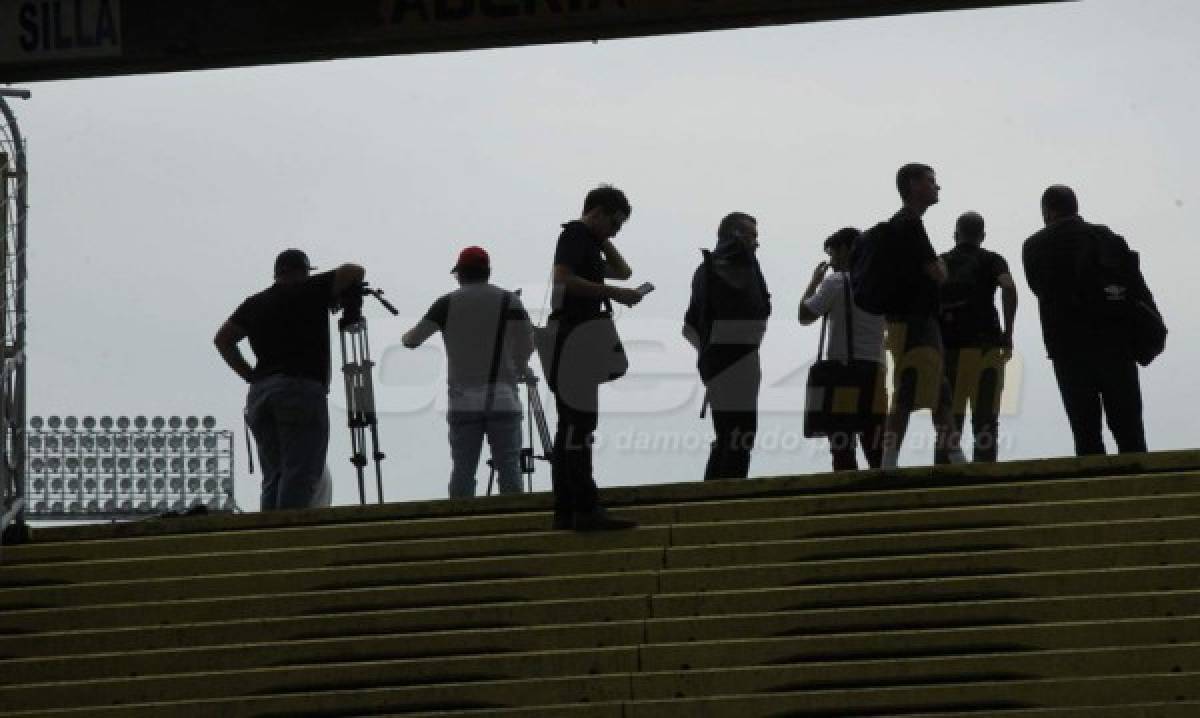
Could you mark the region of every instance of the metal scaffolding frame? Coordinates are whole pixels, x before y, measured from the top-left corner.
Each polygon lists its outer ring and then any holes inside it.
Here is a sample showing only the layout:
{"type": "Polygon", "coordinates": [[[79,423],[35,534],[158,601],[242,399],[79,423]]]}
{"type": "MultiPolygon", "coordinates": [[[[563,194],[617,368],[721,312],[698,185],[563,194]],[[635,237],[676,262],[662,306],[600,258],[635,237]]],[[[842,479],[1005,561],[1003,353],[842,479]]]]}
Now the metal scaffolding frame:
{"type": "Polygon", "coordinates": [[[3,433],[0,450],[0,543],[15,542],[25,535],[25,490],[26,356],[26,315],[25,292],[27,273],[26,259],[27,237],[28,180],[25,144],[15,117],[5,98],[29,99],[28,91],[0,89],[0,168],[0,303],[0,320],[3,337],[3,353],[0,359],[0,429],[3,433]]]}

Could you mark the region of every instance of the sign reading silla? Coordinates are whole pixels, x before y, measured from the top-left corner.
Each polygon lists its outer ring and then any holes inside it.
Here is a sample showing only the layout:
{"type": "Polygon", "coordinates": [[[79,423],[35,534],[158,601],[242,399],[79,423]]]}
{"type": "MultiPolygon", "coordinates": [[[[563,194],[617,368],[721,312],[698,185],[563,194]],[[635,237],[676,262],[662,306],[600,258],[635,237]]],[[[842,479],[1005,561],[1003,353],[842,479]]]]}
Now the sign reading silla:
{"type": "Polygon", "coordinates": [[[121,54],[122,42],[120,19],[120,0],[0,0],[0,61],[11,62],[116,56],[121,54]]]}

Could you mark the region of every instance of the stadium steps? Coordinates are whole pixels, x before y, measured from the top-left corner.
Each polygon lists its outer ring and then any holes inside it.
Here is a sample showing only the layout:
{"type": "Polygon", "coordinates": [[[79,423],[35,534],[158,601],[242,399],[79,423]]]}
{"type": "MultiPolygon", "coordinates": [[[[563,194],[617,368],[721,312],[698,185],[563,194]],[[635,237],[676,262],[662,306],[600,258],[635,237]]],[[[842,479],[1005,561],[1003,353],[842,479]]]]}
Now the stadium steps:
{"type": "Polygon", "coordinates": [[[793,477],[606,489],[602,498],[617,514],[640,520],[636,530],[597,534],[552,532],[546,494],[36,529],[32,544],[0,548],[0,713],[6,716],[197,717],[490,716],[516,718],[830,717],[1195,718],[1200,711],[1200,451],[1162,453],[793,477]]]}

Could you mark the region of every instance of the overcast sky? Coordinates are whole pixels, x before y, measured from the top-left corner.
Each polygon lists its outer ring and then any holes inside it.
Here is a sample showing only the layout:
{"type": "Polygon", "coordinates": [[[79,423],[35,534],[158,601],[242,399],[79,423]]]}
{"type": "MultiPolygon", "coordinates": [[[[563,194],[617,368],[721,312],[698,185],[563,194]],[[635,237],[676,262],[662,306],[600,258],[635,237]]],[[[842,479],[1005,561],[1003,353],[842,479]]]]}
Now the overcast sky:
{"type": "MultiPolygon", "coordinates": [[[[1110,225],[1136,248],[1171,330],[1167,353],[1142,374],[1151,449],[1194,447],[1198,342],[1194,289],[1200,161],[1195,129],[1200,126],[1200,5],[1190,0],[1090,0],[1086,2],[579,44],[138,77],[34,84],[29,102],[12,101],[30,145],[29,405],[31,414],[215,414],[221,426],[240,431],[244,388],[211,348],[212,333],[242,299],[270,283],[272,258],[282,247],[301,247],[321,266],[357,261],[403,312],[399,320],[369,306],[388,500],[443,497],[450,469],[444,419],[444,359],[438,339],[416,353],[399,347],[400,336],[437,296],[455,287],[448,271],[459,248],[477,243],[492,252],[495,283],[524,290],[531,311],[540,309],[559,223],[578,216],[586,189],[608,181],[627,191],[635,211],[617,241],[635,271],[633,282],[654,281],[659,290],[618,320],[632,353],[632,376],[605,390],[596,476],[601,486],[699,480],[711,425],[698,419],[699,385],[679,329],[693,269],[723,214],[736,209],[758,216],[763,264],[775,304],[764,350],[763,413],[752,475],[822,471],[830,465],[825,443],[800,439],[804,374],[816,348],[817,328],[797,325],[794,312],[827,235],[843,225],[867,226],[895,211],[894,169],[911,160],[934,165],[944,192],[925,220],[936,248],[947,250],[957,214],[977,209],[987,220],[987,246],[1008,258],[1021,291],[1016,358],[1010,368],[1002,459],[1070,455],[1073,446],[1020,263],[1020,244],[1041,225],[1037,200],[1048,183],[1075,186],[1085,218],[1110,225]]],[[[335,503],[357,502],[340,383],[331,396],[335,503]]],[[[927,413],[917,416],[901,464],[929,463],[931,430],[927,413]]],[[[239,439],[238,499],[256,509],[258,476],[246,476],[244,441],[239,439]]],[[[540,463],[535,488],[549,489],[549,466],[540,463]]]]}

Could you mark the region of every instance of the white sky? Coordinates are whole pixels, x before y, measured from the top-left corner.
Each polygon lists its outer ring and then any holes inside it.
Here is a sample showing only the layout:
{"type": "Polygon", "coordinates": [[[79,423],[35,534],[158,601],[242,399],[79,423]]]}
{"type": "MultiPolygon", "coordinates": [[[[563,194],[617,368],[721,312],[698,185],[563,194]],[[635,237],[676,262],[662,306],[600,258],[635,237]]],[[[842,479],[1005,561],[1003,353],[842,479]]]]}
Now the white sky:
{"type": "MultiPolygon", "coordinates": [[[[388,500],[443,497],[450,469],[444,419],[444,363],[439,340],[417,354],[401,349],[398,338],[437,296],[454,287],[448,271],[460,247],[479,243],[492,252],[496,284],[525,288],[530,309],[540,308],[559,224],[578,215],[584,192],[601,181],[624,188],[635,210],[618,241],[635,272],[634,283],[653,281],[660,290],[618,320],[632,351],[633,374],[604,396],[596,471],[601,486],[699,480],[711,427],[697,418],[699,394],[689,351],[677,335],[699,246],[711,246],[719,218],[735,208],[759,217],[762,259],[776,309],[763,352],[767,383],[752,474],[807,473],[829,467],[825,444],[800,439],[803,377],[816,348],[817,330],[795,323],[795,308],[828,233],[847,224],[865,227],[895,211],[894,170],[908,160],[933,164],[943,187],[942,200],[925,218],[936,247],[949,250],[954,219],[968,208],[984,213],[989,247],[1008,258],[1022,292],[1002,459],[1071,454],[1072,444],[1019,260],[1021,242],[1041,225],[1037,199],[1049,183],[1075,186],[1086,218],[1111,225],[1136,248],[1172,331],[1166,354],[1142,374],[1149,444],[1154,450],[1194,446],[1195,367],[1200,353],[1192,302],[1200,168],[1196,128],[1200,126],[1200,5],[1190,0],[1091,0],[1078,3],[806,25],[621,41],[32,85],[34,100],[13,103],[29,144],[31,182],[29,328],[30,414],[214,414],[221,426],[240,431],[244,389],[211,348],[212,333],[243,297],[269,284],[273,256],[288,245],[304,248],[319,266],[358,261],[403,313],[398,321],[369,305],[388,500]]],[[[334,381],[330,455],[337,504],[357,501],[340,384],[334,381]]],[[[929,420],[917,416],[901,463],[929,463],[929,420]]],[[[245,475],[244,443],[239,437],[238,501],[256,508],[258,476],[245,475]]],[[[549,489],[549,466],[540,463],[535,488],[549,489]]]]}

